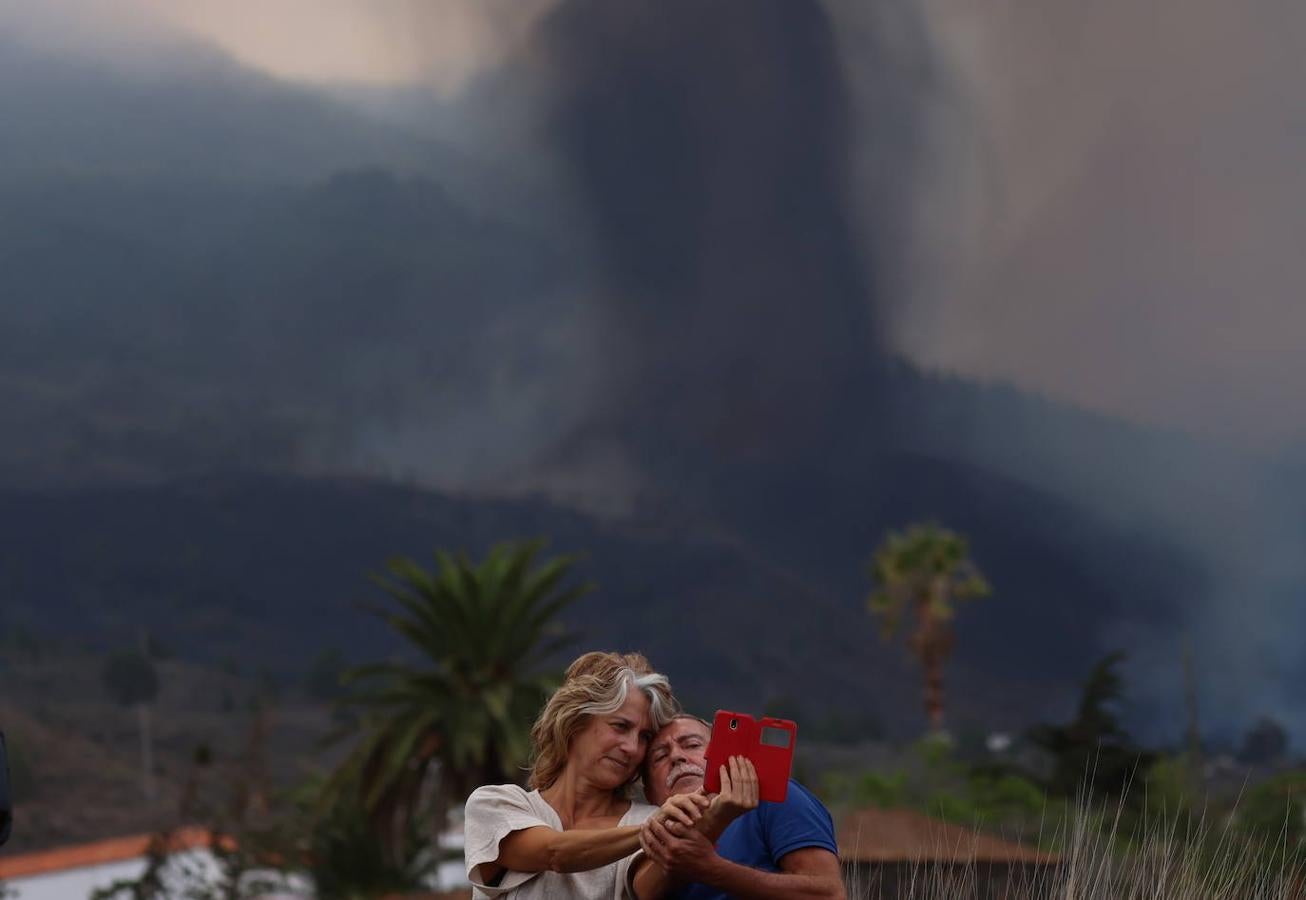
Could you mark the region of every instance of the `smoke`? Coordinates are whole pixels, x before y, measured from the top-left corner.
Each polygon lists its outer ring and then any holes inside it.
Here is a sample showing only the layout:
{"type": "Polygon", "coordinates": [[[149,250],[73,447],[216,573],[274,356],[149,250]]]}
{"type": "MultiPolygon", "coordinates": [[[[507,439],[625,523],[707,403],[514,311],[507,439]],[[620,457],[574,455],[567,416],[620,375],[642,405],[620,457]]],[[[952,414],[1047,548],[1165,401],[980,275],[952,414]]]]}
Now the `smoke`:
{"type": "MultiPolygon", "coordinates": [[[[1094,417],[1050,402],[1014,401],[1006,405],[990,400],[966,417],[948,419],[943,429],[920,420],[914,436],[928,453],[960,453],[986,468],[1073,501],[1080,510],[1141,549],[1149,545],[1170,551],[1174,564],[1192,570],[1184,590],[1160,584],[1150,593],[1147,580],[1129,582],[1136,595],[1101,623],[1098,647],[1127,650],[1129,694],[1138,705],[1137,721],[1151,739],[1170,739],[1185,728],[1183,653],[1193,651],[1203,728],[1234,736],[1259,713],[1273,713],[1297,735],[1306,734],[1306,714],[1293,691],[1305,659],[1296,636],[1306,627],[1306,612],[1299,600],[1306,573],[1299,547],[1306,538],[1306,484],[1300,470],[1269,457],[1194,438],[1181,432],[1144,429],[1105,417],[1094,417]]],[[[1103,557],[1096,562],[1112,579],[1137,578],[1120,561],[1103,557]]],[[[1085,625],[1095,617],[1092,610],[1077,610],[1085,625]]]]}
{"type": "MultiPolygon", "coordinates": [[[[809,262],[832,282],[865,281],[871,299],[850,313],[835,309],[803,339],[860,316],[873,344],[887,344],[928,365],[1003,380],[1137,421],[1173,424],[1250,445],[1282,445],[1306,434],[1293,392],[1304,373],[1297,350],[1306,322],[1298,298],[1306,280],[1293,237],[1303,230],[1302,133],[1295,120],[1303,12],[1292,0],[1260,0],[1240,5],[1172,0],[1142,10],[1125,2],[1043,4],[1033,14],[1009,2],[973,8],[940,2],[765,4],[749,10],[671,5],[657,15],[630,3],[557,6],[556,0],[397,0],[386,2],[290,0],[251,11],[213,0],[72,0],[48,5],[0,1],[0,33],[128,60],[168,30],[191,33],[266,71],[317,82],[418,80],[451,97],[465,97],[488,75],[511,68],[524,42],[541,45],[566,86],[605,52],[613,96],[636,82],[685,97],[702,136],[731,141],[729,124],[761,120],[746,107],[768,91],[778,99],[773,122],[820,129],[808,159],[835,167],[828,181],[843,193],[842,225],[820,213],[862,264],[851,276],[838,248],[809,262]],[[809,19],[824,48],[765,31],[780,16],[809,19]],[[606,33],[643,63],[586,44],[585,31],[606,33]],[[751,64],[734,49],[750,44],[787,52],[751,64]],[[696,49],[671,39],[678,23],[704,30],[696,49]],[[644,21],[648,37],[622,33],[621,20],[644,21]],[[811,112],[793,108],[799,94],[823,98],[811,112]],[[685,58],[664,57],[658,73],[656,41],[685,58]],[[570,41],[582,49],[574,60],[555,52],[570,41]],[[743,109],[719,109],[726,96],[743,109]]],[[[715,189],[755,182],[787,146],[755,126],[739,172],[722,149],[710,157],[715,189]]],[[[792,270],[783,289],[800,296],[806,281],[791,252],[757,277],[792,270]]],[[[785,199],[772,189],[743,204],[734,195],[718,204],[744,215],[785,199]]],[[[611,186],[583,160],[575,174],[597,203],[611,186]]],[[[652,152],[639,163],[668,176],[686,166],[652,152]]],[[[571,109],[601,111],[603,100],[579,97],[571,109]]],[[[751,264],[774,246],[762,240],[744,261],[751,264]]],[[[706,236],[688,230],[678,237],[688,245],[706,236]]],[[[694,226],[709,227],[711,210],[701,210],[694,226]]],[[[624,228],[616,241],[649,237],[624,228]]],[[[667,106],[641,109],[648,123],[667,106]]],[[[645,229],[666,239],[661,223],[645,229]]],[[[676,203],[655,197],[664,213],[676,203]]]]}
{"type": "MultiPolygon", "coordinates": [[[[878,321],[878,285],[850,206],[853,111],[831,21],[822,5],[773,0],[748,5],[691,0],[621,3],[568,0],[543,20],[534,37],[534,52],[547,61],[555,90],[547,121],[589,212],[607,284],[599,310],[607,343],[601,350],[609,378],[608,416],[631,411],[660,437],[734,456],[760,452],[781,458],[834,441],[841,414],[869,389],[871,362],[884,348],[878,321]]],[[[912,128],[912,91],[894,90],[879,111],[885,128],[912,128]]],[[[893,211],[886,209],[877,226],[892,227],[893,211]]]]}
{"type": "Polygon", "coordinates": [[[1306,626],[1296,594],[1306,574],[1300,561],[1302,480],[1275,452],[1299,439],[1306,422],[1295,393],[1306,372],[1298,348],[1306,334],[1306,316],[1299,301],[1306,276],[1295,242],[1303,227],[1302,135],[1288,111],[1300,106],[1301,84],[1292,74],[1302,49],[1302,8],[1280,0],[1240,4],[1164,2],[1146,8],[1111,0],[1098,4],[1050,3],[1033,10],[1004,2],[978,10],[930,1],[923,4],[954,105],[931,122],[931,166],[918,183],[923,265],[888,327],[893,345],[928,365],[1019,385],[1128,420],[1186,430],[1151,432],[1084,416],[1078,425],[1045,403],[952,427],[945,440],[988,466],[1072,498],[1123,532],[1177,545],[1206,572],[1206,581],[1162,627],[1120,621],[1104,639],[1132,650],[1138,693],[1172,734],[1181,723],[1161,720],[1180,704],[1182,647],[1192,640],[1207,723],[1260,708],[1294,720],[1299,736],[1306,722],[1289,686],[1304,660],[1292,636],[1306,626]]]}
{"type": "Polygon", "coordinates": [[[1179,427],[1249,447],[1278,447],[1302,438],[1306,417],[1294,391],[1306,373],[1298,347],[1306,333],[1306,313],[1299,301],[1306,279],[1295,238],[1306,226],[1301,166],[1306,140],[1297,120],[1303,92],[1297,74],[1306,31],[1301,5],[1286,0],[1257,0],[1244,4],[1169,0],[1146,7],[1110,0],[1102,3],[989,4],[982,9],[949,3],[924,2],[943,66],[963,103],[937,131],[938,164],[920,186],[942,235],[912,302],[892,324],[895,343],[921,362],[1015,383],[1135,421],[1179,427]]]}
{"type": "MultiPolygon", "coordinates": [[[[656,455],[686,457],[696,466],[762,461],[786,468],[816,495],[808,460],[828,461],[839,443],[869,447],[863,436],[874,419],[878,449],[899,445],[987,467],[1071,500],[1119,533],[1188,562],[1200,575],[1193,594],[1176,598],[1179,620],[1158,622],[1156,597],[1106,627],[1099,640],[1133,651],[1138,699],[1152,712],[1177,708],[1183,642],[1190,637],[1203,663],[1202,690],[1215,709],[1291,708],[1281,674],[1296,656],[1274,628],[1303,573],[1293,551],[1301,532],[1288,504],[1273,502],[1265,460],[1202,446],[1181,435],[1147,432],[1027,398],[1005,406],[972,390],[966,411],[914,410],[890,422],[879,404],[880,362],[894,352],[1019,382],[1158,421],[1158,408],[1193,422],[1188,402],[1211,385],[1181,385],[1181,359],[1152,360],[1148,351],[1162,330],[1170,350],[1201,345],[1198,334],[1166,324],[1184,308],[1164,292],[1199,287],[1178,245],[1192,229],[1166,237],[1180,186],[1162,167],[1204,165],[1172,149],[1139,115],[1153,103],[1177,99],[1170,86],[1148,85],[1125,116],[1112,93],[1135,85],[1163,23],[1147,22],[1105,61],[1083,47],[1060,56],[1008,15],[997,28],[930,5],[926,24],[908,6],[771,2],[751,4],[747,16],[728,3],[568,1],[541,21],[532,49],[546,61],[554,92],[547,122],[590,214],[606,286],[598,309],[606,388],[596,419],[656,455]],[[1115,165],[1140,155],[1149,164],[1119,182],[1115,165]],[[1263,632],[1229,639],[1245,613],[1263,632]],[[1064,217],[1082,215],[1100,232],[1061,227],[1064,217]],[[1003,47],[1025,74],[1000,77],[1003,47]],[[1131,194],[1152,203],[1120,221],[1131,194]],[[1146,301],[1151,321],[1139,323],[1129,304],[1146,301]]],[[[1117,6],[1055,15],[1064,35],[1075,16],[1087,17],[1086,41],[1112,41],[1128,12],[1117,6]]],[[[1206,420],[1246,427],[1262,410],[1230,416],[1221,404],[1206,420]]],[[[1153,576],[1122,572],[1139,589],[1153,576]]],[[[1236,344],[1221,351],[1241,360],[1249,349],[1236,344]]],[[[1152,717],[1157,728],[1177,729],[1162,713],[1152,717]]]]}
{"type": "MultiPolygon", "coordinates": [[[[416,78],[461,105],[451,120],[474,152],[518,160],[558,154],[568,181],[548,196],[579,201],[593,239],[598,287],[576,270],[571,220],[548,204],[549,248],[462,220],[409,184],[365,183],[314,188],[343,210],[323,238],[321,209],[220,213],[236,223],[173,248],[203,204],[187,204],[123,252],[101,239],[107,227],[75,230],[45,263],[29,252],[7,267],[14,297],[41,295],[48,316],[76,300],[48,347],[14,327],[6,345],[37,357],[79,359],[113,335],[124,351],[68,376],[67,403],[28,389],[29,371],[6,374],[29,436],[59,417],[59,445],[97,456],[80,385],[110,385],[89,421],[146,445],[175,433],[198,436],[174,454],[207,464],[251,445],[241,460],[369,468],[445,484],[492,483],[542,451],[597,435],[624,452],[585,457],[586,491],[611,495],[639,478],[632,470],[673,459],[682,471],[740,472],[759,462],[790,479],[756,517],[829,538],[862,512],[852,490],[847,521],[830,514],[814,483],[837,455],[847,480],[864,453],[892,443],[993,469],[1074,501],[1138,542],[1177,543],[1211,578],[1175,622],[1121,621],[1104,639],[1130,646],[1158,710],[1176,695],[1183,631],[1192,633],[1211,708],[1290,710],[1289,680],[1299,667],[1300,479],[1244,453],[1205,451],[1181,436],[1157,436],[1025,399],[1006,407],[974,389],[953,408],[937,389],[907,418],[890,421],[880,406],[884,358],[896,352],[955,371],[1004,380],[1146,421],[1171,421],[1261,444],[1300,432],[1301,335],[1301,133],[1292,115],[1301,7],[1274,0],[1241,6],[1168,2],[1145,15],[1127,3],[986,6],[981,14],[955,4],[697,0],[473,0],[267,4],[259,18],[200,0],[73,0],[60,5],[0,3],[0,30],[38,43],[132,59],[161,22],[215,42],[249,65],[301,80],[416,78]],[[169,272],[197,258],[203,271],[174,270],[141,314],[107,299],[145,294],[136,272],[169,272]],[[506,148],[495,141],[521,138],[517,116],[534,116],[539,144],[506,148]],[[146,411],[133,379],[168,396],[146,411]],[[142,334],[157,334],[157,364],[141,353],[142,334]],[[553,258],[543,273],[520,261],[540,252],[553,258]],[[369,337],[359,325],[378,322],[377,302],[389,327],[369,337]],[[111,325],[88,337],[89,308],[111,325]],[[201,415],[227,430],[193,428],[201,415]]],[[[178,131],[145,102],[140,126],[178,131]]],[[[32,462],[3,458],[19,481],[32,462]]],[[[49,217],[49,197],[29,203],[49,217]]]]}

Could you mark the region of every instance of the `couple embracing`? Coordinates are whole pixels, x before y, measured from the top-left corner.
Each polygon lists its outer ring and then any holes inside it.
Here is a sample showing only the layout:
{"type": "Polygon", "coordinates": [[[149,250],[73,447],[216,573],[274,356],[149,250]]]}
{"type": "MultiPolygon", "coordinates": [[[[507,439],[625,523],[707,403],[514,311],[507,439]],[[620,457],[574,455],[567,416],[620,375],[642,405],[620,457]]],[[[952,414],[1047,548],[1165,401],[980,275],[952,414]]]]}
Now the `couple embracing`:
{"type": "Polygon", "coordinates": [[[681,711],[666,677],[655,672],[641,655],[593,652],[577,658],[533,725],[529,788],[501,785],[479,787],[467,801],[465,819],[465,864],[475,897],[532,900],[539,898],[583,898],[587,900],[705,900],[709,898],[844,898],[832,821],[827,810],[799,784],[791,782],[784,803],[759,802],[756,771],[747,759],[734,756],[721,771],[721,792],[705,794],[703,780],[710,725],[681,711]]]}

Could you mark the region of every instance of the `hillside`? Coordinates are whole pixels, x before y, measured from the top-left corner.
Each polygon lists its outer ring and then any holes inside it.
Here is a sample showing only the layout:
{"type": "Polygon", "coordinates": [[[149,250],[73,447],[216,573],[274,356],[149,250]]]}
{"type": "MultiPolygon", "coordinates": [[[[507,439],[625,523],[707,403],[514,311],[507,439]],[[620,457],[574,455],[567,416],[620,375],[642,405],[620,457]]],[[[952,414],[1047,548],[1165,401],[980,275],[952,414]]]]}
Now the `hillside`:
{"type": "MultiPolygon", "coordinates": [[[[291,465],[312,457],[372,466],[374,446],[405,424],[482,409],[503,383],[527,397],[530,382],[550,385],[556,352],[546,346],[574,314],[561,287],[573,274],[550,240],[476,215],[428,178],[403,179],[385,170],[354,170],[308,185],[274,189],[225,185],[206,177],[137,181],[112,178],[53,180],[0,187],[0,259],[0,426],[24,439],[0,447],[0,484],[93,482],[181,476],[223,467],[291,465]]],[[[445,452],[454,467],[486,456],[454,446],[445,452]]]]}
{"type": "Polygon", "coordinates": [[[456,167],[474,171],[476,164],[427,139],[370,120],[312,90],[293,86],[241,66],[214,47],[191,38],[172,35],[128,63],[48,50],[0,30],[0,111],[8,125],[0,153],[0,182],[67,176],[156,178],[209,176],[226,182],[251,181],[262,183],[319,178],[345,166],[392,165],[411,171],[456,167]]]}
{"type": "MultiPolygon", "coordinates": [[[[878,535],[931,508],[937,496],[898,488],[867,510],[851,535],[840,533],[841,518],[827,523],[822,569],[798,546],[788,558],[708,523],[659,525],[609,522],[539,501],[459,497],[376,482],[231,475],[145,488],[104,488],[52,493],[7,492],[0,500],[0,572],[5,573],[5,624],[111,648],[148,626],[183,658],[214,663],[228,659],[290,677],[302,673],[321,650],[337,646],[356,661],[391,653],[395,642],[358,607],[381,596],[366,580],[396,553],[427,560],[433,547],[466,548],[475,554],[502,538],[546,536],[553,551],[582,554],[580,574],[601,587],[566,615],[581,636],[576,647],[637,647],[646,651],[696,706],[735,705],[758,707],[775,698],[795,698],[816,717],[839,711],[871,712],[895,733],[918,728],[917,677],[900,647],[881,647],[863,605],[862,562],[878,535]]],[[[976,536],[975,553],[998,590],[992,601],[962,615],[953,684],[956,716],[1011,727],[1064,706],[1095,647],[1095,629],[1124,615],[1164,615],[1166,599],[1182,591],[1165,556],[1123,541],[1053,501],[970,472],[969,483],[929,460],[901,460],[897,484],[931,483],[971,513],[953,524],[976,536]],[[1100,580],[1089,560],[1105,553],[1137,576],[1100,580]],[[972,503],[984,491],[1002,503],[972,503]],[[1129,602],[1134,595],[1150,598],[1151,607],[1129,602]]]]}
{"type": "Polygon", "coordinates": [[[191,810],[202,807],[225,815],[240,784],[250,779],[255,696],[265,697],[264,735],[260,757],[269,787],[288,786],[304,776],[311,766],[330,760],[336,751],[321,751],[317,742],[331,728],[327,707],[308,698],[294,685],[285,686],[269,698],[251,669],[244,674],[173,659],[157,662],[161,690],[153,709],[156,799],[149,805],[142,799],[139,734],[135,710],[119,707],[109,697],[99,677],[104,657],[65,639],[39,648],[16,649],[11,641],[0,653],[0,721],[9,747],[17,821],[7,853],[147,831],[177,823],[187,782],[194,778],[196,793],[191,810]],[[212,755],[210,766],[195,767],[196,749],[202,746],[212,755]]]}

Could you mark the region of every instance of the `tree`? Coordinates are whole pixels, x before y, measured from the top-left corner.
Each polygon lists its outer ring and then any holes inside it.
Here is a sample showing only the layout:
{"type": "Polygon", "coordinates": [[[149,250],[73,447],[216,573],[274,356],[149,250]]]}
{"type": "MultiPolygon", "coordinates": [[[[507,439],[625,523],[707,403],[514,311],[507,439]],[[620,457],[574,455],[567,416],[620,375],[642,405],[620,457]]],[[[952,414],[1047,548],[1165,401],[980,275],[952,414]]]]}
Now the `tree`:
{"type": "Polygon", "coordinates": [[[274,844],[267,849],[284,858],[302,860],[303,867],[313,882],[316,896],[326,898],[353,898],[428,895],[430,877],[436,873],[440,861],[431,844],[439,836],[439,822],[410,820],[400,830],[397,844],[388,847],[361,808],[357,794],[338,795],[325,808],[319,802],[324,790],[321,778],[311,774],[288,795],[290,806],[281,840],[284,850],[274,844]]]}
{"type": "Polygon", "coordinates": [[[1272,846],[1277,845],[1287,851],[1299,853],[1306,848],[1306,774],[1299,772],[1286,772],[1253,786],[1241,800],[1236,811],[1237,820],[1242,827],[1259,836],[1272,846]]]}
{"type": "Polygon", "coordinates": [[[871,613],[880,618],[882,638],[889,641],[897,633],[905,613],[910,612],[914,620],[909,646],[923,667],[925,681],[924,704],[932,731],[942,731],[944,707],[943,667],[953,647],[955,639],[952,624],[956,603],[989,595],[991,588],[969,556],[966,539],[934,524],[912,526],[904,534],[890,533],[871,560],[870,573],[875,588],[867,601],[871,613]]]}
{"type": "Polygon", "coordinates": [[[1287,752],[1290,738],[1283,726],[1273,718],[1263,715],[1243,737],[1237,758],[1243,763],[1251,765],[1262,765],[1271,764],[1283,759],[1287,752]]]}
{"type": "Polygon", "coordinates": [[[153,752],[150,713],[150,704],[156,699],[159,686],[156,670],[150,659],[143,651],[135,650],[112,654],[106,661],[102,671],[102,680],[110,695],[123,707],[135,706],[137,710],[141,741],[143,795],[148,803],[154,800],[153,764],[153,752]]]}
{"type": "Polygon", "coordinates": [[[159,639],[157,635],[146,631],[142,639],[144,643],[143,649],[145,653],[150,659],[158,661],[166,661],[172,659],[174,655],[171,649],[159,639]]]}
{"type": "Polygon", "coordinates": [[[466,797],[477,785],[518,780],[528,756],[530,725],[559,680],[547,667],[552,654],[570,639],[557,622],[558,613],[590,589],[590,585],[563,587],[574,561],[564,556],[536,564],[540,541],[497,546],[477,565],[464,554],[436,553],[437,568],[434,575],[407,558],[390,561],[387,574],[373,578],[393,603],[373,610],[418,652],[417,663],[388,662],[349,669],[343,679],[352,689],[341,702],[360,712],[355,746],[329,782],[323,797],[331,803],[350,790],[360,792],[363,806],[392,849],[401,847],[409,824],[425,801],[435,821],[443,822],[449,803],[466,797]]]}
{"type": "Polygon", "coordinates": [[[1116,709],[1123,697],[1122,681],[1117,669],[1125,655],[1117,651],[1106,656],[1093,667],[1084,685],[1076,717],[1065,725],[1038,725],[1029,732],[1030,741],[1047,752],[1053,757],[1053,769],[1047,785],[1051,793],[1074,798],[1082,790],[1113,797],[1123,796],[1132,779],[1143,774],[1155,760],[1155,756],[1136,747],[1120,723],[1116,709]]]}

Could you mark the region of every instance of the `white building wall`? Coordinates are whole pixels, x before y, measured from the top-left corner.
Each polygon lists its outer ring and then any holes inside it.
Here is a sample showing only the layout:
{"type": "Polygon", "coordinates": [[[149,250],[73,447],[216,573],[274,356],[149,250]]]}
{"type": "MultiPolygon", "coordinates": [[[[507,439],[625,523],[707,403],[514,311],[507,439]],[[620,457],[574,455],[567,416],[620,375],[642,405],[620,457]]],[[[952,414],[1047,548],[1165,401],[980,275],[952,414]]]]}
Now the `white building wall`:
{"type": "MultiPolygon", "coordinates": [[[[4,883],[15,900],[86,900],[94,890],[107,887],[118,880],[139,878],[145,870],[146,860],[142,858],[26,877],[9,879],[4,883]]],[[[169,861],[169,870],[186,872],[212,885],[219,883],[221,873],[217,862],[207,849],[196,849],[176,854],[169,861]]],[[[263,896],[271,900],[311,900],[313,894],[309,880],[296,876],[285,877],[275,873],[259,872],[257,877],[280,880],[283,889],[263,896]]],[[[182,896],[180,888],[175,894],[182,896]]]]}

